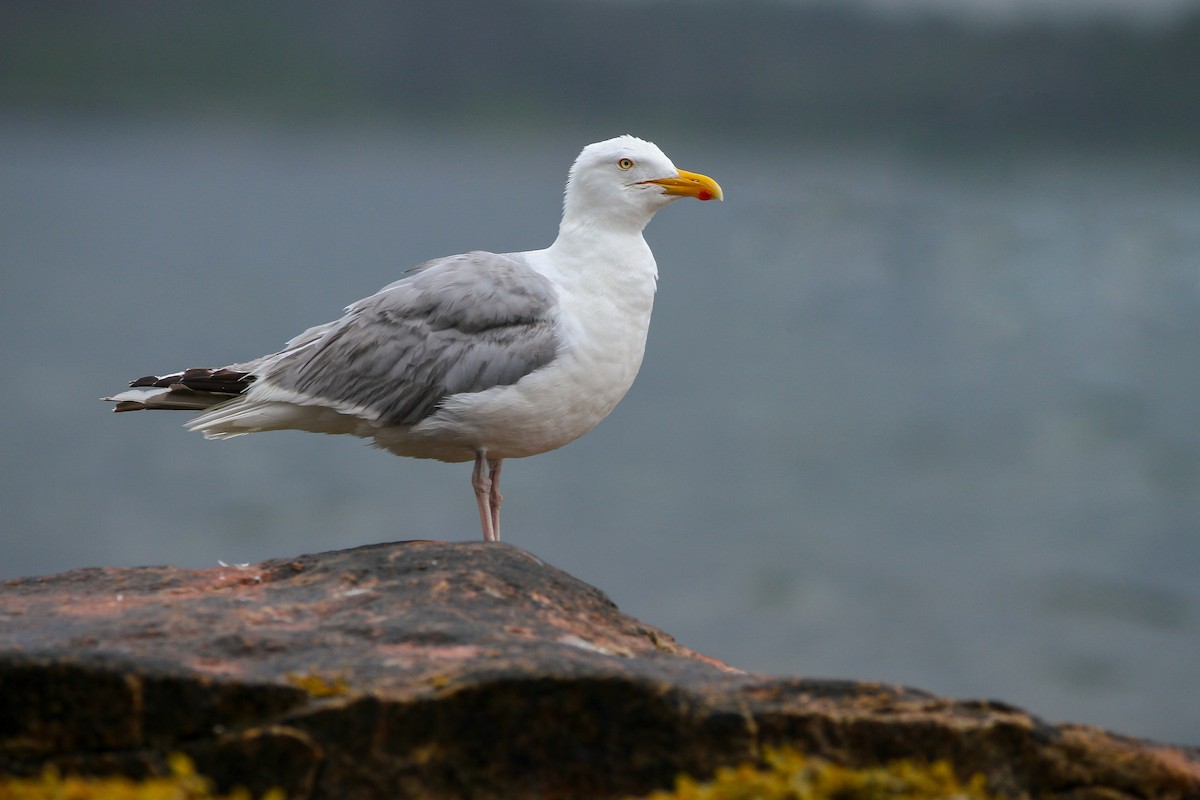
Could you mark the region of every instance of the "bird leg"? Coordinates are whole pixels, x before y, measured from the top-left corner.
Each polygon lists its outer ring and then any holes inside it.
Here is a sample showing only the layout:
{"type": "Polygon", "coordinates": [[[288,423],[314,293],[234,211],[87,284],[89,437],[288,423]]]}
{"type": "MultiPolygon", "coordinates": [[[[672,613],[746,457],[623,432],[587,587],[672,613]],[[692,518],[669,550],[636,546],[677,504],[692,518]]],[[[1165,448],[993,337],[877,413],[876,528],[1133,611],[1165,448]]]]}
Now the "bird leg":
{"type": "Polygon", "coordinates": [[[500,510],[503,500],[499,487],[502,459],[487,459],[486,450],[481,450],[477,453],[472,475],[472,485],[475,492],[480,515],[484,541],[500,541],[500,510]]]}
{"type": "Polygon", "coordinates": [[[489,499],[490,511],[494,541],[500,541],[500,510],[503,500],[499,487],[502,459],[489,459],[488,463],[491,488],[489,499]]]}
{"type": "Polygon", "coordinates": [[[485,541],[495,541],[497,537],[493,520],[491,495],[492,491],[492,478],[484,472],[488,462],[485,449],[477,451],[471,479],[472,486],[476,496],[481,522],[483,537],[485,541]]]}

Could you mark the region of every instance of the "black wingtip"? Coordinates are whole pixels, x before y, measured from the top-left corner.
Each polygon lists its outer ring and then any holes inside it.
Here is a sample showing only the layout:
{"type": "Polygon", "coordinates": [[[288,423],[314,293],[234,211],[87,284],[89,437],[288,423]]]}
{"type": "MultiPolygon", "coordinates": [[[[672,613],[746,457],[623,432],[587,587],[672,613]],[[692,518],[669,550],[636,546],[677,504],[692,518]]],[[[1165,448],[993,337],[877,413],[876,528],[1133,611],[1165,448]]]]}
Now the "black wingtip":
{"type": "Polygon", "coordinates": [[[163,388],[181,392],[186,391],[238,395],[244,393],[256,379],[255,375],[249,372],[223,368],[215,370],[206,368],[190,368],[184,371],[161,376],[149,375],[130,381],[130,388],[163,388]]]}

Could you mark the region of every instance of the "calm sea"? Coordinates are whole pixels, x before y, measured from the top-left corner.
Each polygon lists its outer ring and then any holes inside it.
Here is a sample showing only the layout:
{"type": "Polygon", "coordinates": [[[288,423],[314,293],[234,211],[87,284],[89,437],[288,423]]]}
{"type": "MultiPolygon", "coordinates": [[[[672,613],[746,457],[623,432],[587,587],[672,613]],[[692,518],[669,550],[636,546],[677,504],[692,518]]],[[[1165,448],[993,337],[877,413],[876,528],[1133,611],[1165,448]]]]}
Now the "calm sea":
{"type": "MultiPolygon", "coordinates": [[[[725,204],[676,203],[647,228],[662,277],[643,373],[617,412],[586,438],[560,451],[506,466],[504,538],[606,590],[620,606],[695,648],[748,670],[902,682],[949,695],[1003,698],[1051,719],[1101,724],[1128,733],[1200,745],[1200,254],[1200,164],[1188,157],[1036,150],[915,156],[883,147],[744,146],[736,141],[658,139],[679,166],[715,176],[728,192],[725,204]]],[[[58,122],[0,119],[0,452],[0,578],[97,565],[173,564],[200,567],[411,538],[475,539],[478,525],[466,466],[396,459],[350,439],[284,432],[211,443],[182,430],[180,414],[111,415],[97,398],[146,373],[227,363],[263,354],[425,259],[475,248],[503,251],[542,247],[554,238],[565,171],[585,141],[553,132],[497,139],[376,127],[290,129],[142,120],[58,122]]]]}

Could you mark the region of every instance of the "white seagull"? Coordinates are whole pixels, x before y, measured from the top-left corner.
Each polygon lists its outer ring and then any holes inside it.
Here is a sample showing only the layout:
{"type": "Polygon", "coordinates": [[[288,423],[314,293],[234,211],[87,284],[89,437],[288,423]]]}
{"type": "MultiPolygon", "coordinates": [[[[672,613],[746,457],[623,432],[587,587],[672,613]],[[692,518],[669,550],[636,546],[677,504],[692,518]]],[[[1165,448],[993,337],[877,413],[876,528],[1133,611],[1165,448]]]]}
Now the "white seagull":
{"type": "Polygon", "coordinates": [[[129,390],[108,398],[117,412],[150,409],[204,410],[185,426],[214,440],[263,431],[290,429],[364,437],[396,455],[454,462],[474,461],[472,480],[485,541],[500,539],[500,478],[502,460],[545,453],[579,438],[609,414],[630,387],[642,361],[657,281],[657,264],[641,232],[658,210],[681,197],[722,200],[722,189],[710,177],[677,169],[655,144],[627,135],[586,146],[570,170],[558,236],[547,249],[504,254],[477,251],[426,262],[372,295],[349,306],[341,319],[306,330],[277,353],[218,369],[195,369],[134,380],[129,390]]]}

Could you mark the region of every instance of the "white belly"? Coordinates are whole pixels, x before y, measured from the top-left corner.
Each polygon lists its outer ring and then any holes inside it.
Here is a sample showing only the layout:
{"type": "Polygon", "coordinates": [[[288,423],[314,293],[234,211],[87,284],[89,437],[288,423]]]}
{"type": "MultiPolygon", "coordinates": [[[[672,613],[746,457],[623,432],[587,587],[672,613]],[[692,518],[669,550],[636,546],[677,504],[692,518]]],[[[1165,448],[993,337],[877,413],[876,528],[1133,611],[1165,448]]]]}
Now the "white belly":
{"type": "Polygon", "coordinates": [[[446,399],[436,413],[411,428],[377,428],[359,431],[360,435],[371,435],[379,446],[402,456],[432,458],[447,461],[472,461],[482,448],[493,458],[519,458],[550,451],[581,437],[608,415],[629,389],[640,366],[644,349],[646,327],[615,336],[613,341],[576,345],[561,352],[553,362],[511,385],[496,387],[480,393],[454,395],[446,399]]]}

